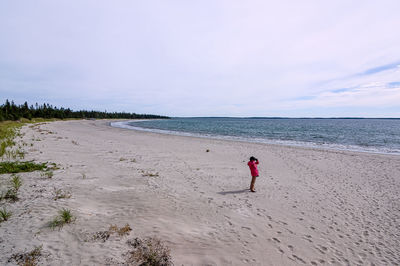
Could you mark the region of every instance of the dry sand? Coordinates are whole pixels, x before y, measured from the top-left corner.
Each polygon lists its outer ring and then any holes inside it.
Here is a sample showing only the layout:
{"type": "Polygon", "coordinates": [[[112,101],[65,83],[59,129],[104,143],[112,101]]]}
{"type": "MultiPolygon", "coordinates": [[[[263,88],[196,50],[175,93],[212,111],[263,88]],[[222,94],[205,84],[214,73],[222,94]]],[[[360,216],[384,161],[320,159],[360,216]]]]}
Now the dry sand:
{"type": "MultiPolygon", "coordinates": [[[[13,254],[32,250],[33,246],[43,245],[43,255],[40,259],[40,265],[99,265],[124,263],[128,238],[156,236],[169,246],[175,265],[329,265],[400,265],[400,156],[322,150],[165,135],[113,128],[105,121],[68,121],[48,123],[34,128],[27,127],[22,128],[27,160],[55,162],[59,167],[52,178],[42,177],[39,172],[21,174],[23,184],[20,190],[20,201],[4,204],[13,214],[9,220],[0,224],[0,265],[16,263],[8,258],[13,254]],[[133,229],[129,236],[111,238],[104,242],[91,239],[95,233],[107,229],[112,223],[123,227],[127,222],[133,229]],[[61,208],[70,208],[77,220],[56,231],[45,226],[61,208]],[[248,192],[250,177],[247,161],[252,154],[260,159],[260,175],[256,183],[257,193],[248,192]],[[70,192],[72,198],[53,200],[56,188],[70,192]]],[[[1,175],[2,183],[10,176],[1,175]]]]}

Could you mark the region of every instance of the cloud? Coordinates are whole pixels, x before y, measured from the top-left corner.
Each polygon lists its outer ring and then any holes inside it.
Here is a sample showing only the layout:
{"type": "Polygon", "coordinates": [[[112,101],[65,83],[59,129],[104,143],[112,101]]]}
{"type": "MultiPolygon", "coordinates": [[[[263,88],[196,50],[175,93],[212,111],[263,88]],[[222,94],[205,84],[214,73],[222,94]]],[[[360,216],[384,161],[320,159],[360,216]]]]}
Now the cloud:
{"type": "Polygon", "coordinates": [[[375,74],[380,72],[389,70],[399,68],[400,66],[400,62],[395,62],[397,63],[393,63],[385,65],[372,68],[367,70],[360,74],[361,75],[370,75],[375,74]]]}
{"type": "MultiPolygon", "coordinates": [[[[400,26],[398,15],[399,1],[364,1],[304,2],[282,1],[275,3],[267,1],[253,1],[247,4],[240,1],[203,1],[199,2],[165,1],[152,1],[139,2],[122,0],[114,3],[107,1],[39,1],[3,1],[0,5],[0,92],[2,96],[19,101],[45,101],[75,108],[86,108],[156,113],[180,116],[232,115],[245,116],[291,115],[292,108],[302,108],[303,113],[320,112],[316,107],[331,106],[332,110],[323,109],[324,115],[331,116],[342,106],[348,106],[358,89],[377,81],[385,93],[372,86],[364,90],[382,94],[379,103],[367,100],[371,93],[358,94],[363,96],[365,108],[388,105],[396,106],[389,96],[397,97],[397,90],[385,90],[397,86],[400,54],[400,37],[392,31],[400,26]]],[[[393,114],[392,109],[388,109],[388,115],[393,114]]]]}

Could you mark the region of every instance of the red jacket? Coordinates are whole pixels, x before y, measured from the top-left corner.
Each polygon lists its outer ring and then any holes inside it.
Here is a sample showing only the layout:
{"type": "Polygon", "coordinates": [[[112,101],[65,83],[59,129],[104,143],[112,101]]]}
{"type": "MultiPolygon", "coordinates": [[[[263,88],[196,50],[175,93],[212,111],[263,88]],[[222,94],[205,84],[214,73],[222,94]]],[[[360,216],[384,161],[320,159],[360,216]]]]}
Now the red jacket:
{"type": "Polygon", "coordinates": [[[250,167],[251,174],[253,177],[258,176],[259,176],[259,171],[258,173],[257,165],[260,163],[257,161],[249,161],[248,163],[249,169],[250,167]]]}

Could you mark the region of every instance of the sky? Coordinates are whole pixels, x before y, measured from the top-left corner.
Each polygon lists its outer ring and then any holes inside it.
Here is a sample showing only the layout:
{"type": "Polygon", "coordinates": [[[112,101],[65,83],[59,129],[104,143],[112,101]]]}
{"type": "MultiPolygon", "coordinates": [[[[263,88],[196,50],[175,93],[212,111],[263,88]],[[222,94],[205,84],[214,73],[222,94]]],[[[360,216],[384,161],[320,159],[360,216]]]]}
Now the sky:
{"type": "Polygon", "coordinates": [[[46,102],[59,107],[158,114],[172,116],[233,116],[237,117],[262,116],[306,117],[400,117],[400,0],[363,1],[359,0],[311,1],[268,1],[204,0],[200,1],[150,0],[143,1],[125,0],[108,1],[102,0],[46,0],[2,0],[0,4],[0,100],[3,104],[8,99],[20,104],[26,101],[30,104],[46,102]]]}

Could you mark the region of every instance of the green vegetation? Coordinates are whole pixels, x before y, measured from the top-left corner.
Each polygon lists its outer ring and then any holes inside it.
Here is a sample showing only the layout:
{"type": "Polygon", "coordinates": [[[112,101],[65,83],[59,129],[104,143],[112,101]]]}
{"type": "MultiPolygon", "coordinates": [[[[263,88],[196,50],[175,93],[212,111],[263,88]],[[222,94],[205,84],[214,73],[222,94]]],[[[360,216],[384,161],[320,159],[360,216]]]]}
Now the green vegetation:
{"type": "Polygon", "coordinates": [[[3,208],[1,209],[0,210],[0,223],[8,220],[9,217],[11,217],[12,213],[8,211],[4,208],[3,208]]]}
{"type": "Polygon", "coordinates": [[[21,186],[22,186],[22,182],[20,176],[14,174],[13,173],[11,182],[14,190],[17,191],[18,191],[21,186]]]}
{"type": "Polygon", "coordinates": [[[70,192],[66,192],[60,189],[54,189],[54,200],[62,199],[65,198],[69,198],[71,197],[71,193],[70,192]]]}
{"type": "Polygon", "coordinates": [[[21,152],[17,154],[17,152],[8,150],[6,149],[15,145],[14,138],[19,134],[19,130],[22,125],[22,124],[18,122],[14,122],[8,121],[6,122],[1,122],[0,125],[0,157],[3,157],[5,154],[9,159],[12,158],[16,158],[21,152]]]}
{"type": "Polygon", "coordinates": [[[54,174],[53,171],[51,171],[47,169],[47,170],[42,173],[41,174],[42,177],[51,178],[55,175],[54,174]]]}
{"type": "Polygon", "coordinates": [[[47,168],[46,163],[35,163],[31,161],[26,161],[20,162],[16,161],[18,162],[0,162],[0,174],[10,173],[29,172],[40,170],[44,170],[47,168]]]}
{"type": "Polygon", "coordinates": [[[55,163],[49,163],[47,167],[48,170],[58,170],[61,168],[55,163]]]}
{"type": "Polygon", "coordinates": [[[59,211],[59,215],[49,222],[48,226],[53,229],[54,229],[57,227],[61,227],[66,224],[71,223],[75,218],[69,209],[64,209],[63,207],[63,209],[59,211]]]}
{"type": "Polygon", "coordinates": [[[0,106],[0,121],[10,120],[14,121],[19,120],[23,118],[30,120],[33,118],[58,119],[71,119],[75,118],[80,119],[86,118],[105,119],[165,119],[169,117],[164,116],[145,114],[141,114],[121,112],[114,112],[110,113],[105,111],[104,112],[96,111],[88,111],[86,110],[74,111],[69,108],[58,108],[49,104],[44,103],[43,105],[38,105],[36,102],[35,106],[31,105],[29,106],[27,102],[21,105],[16,105],[13,101],[9,102],[10,101],[6,100],[5,104],[0,106]]]}
{"type": "Polygon", "coordinates": [[[14,189],[8,189],[5,194],[1,194],[0,196],[0,200],[9,200],[14,202],[18,200],[18,198],[17,191],[14,189]]]}
{"type": "Polygon", "coordinates": [[[12,177],[11,181],[10,179],[11,188],[8,189],[4,194],[0,194],[0,201],[4,199],[5,200],[9,200],[13,202],[17,201],[18,199],[18,191],[21,186],[22,186],[22,182],[20,176],[13,174],[12,177]]]}

